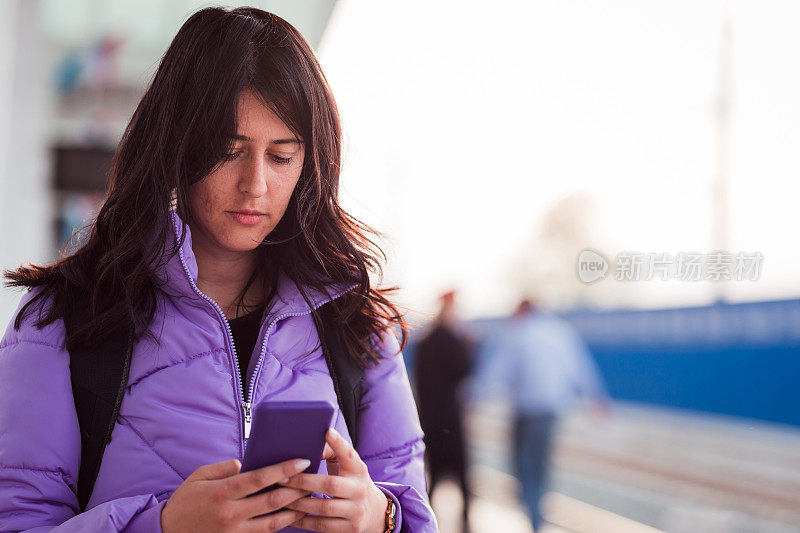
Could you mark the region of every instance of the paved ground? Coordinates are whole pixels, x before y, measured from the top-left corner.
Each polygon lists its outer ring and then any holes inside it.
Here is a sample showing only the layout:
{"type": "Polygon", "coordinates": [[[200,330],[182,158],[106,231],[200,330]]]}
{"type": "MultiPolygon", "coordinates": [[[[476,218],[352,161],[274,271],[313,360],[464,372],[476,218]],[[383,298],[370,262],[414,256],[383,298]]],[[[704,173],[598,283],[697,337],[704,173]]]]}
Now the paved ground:
{"type": "MultiPolygon", "coordinates": [[[[534,533],[522,510],[514,500],[517,488],[515,480],[506,478],[504,474],[479,468],[472,471],[472,478],[477,480],[482,492],[476,494],[470,513],[471,533],[494,533],[500,531],[510,533],[534,533]]],[[[547,515],[552,524],[544,528],[541,533],[659,533],[657,529],[649,527],[559,493],[551,492],[547,497],[545,505],[547,515]]],[[[457,484],[449,482],[443,482],[434,497],[433,504],[437,514],[441,533],[461,533],[460,520],[461,500],[457,484]]]]}
{"type": "MultiPolygon", "coordinates": [[[[552,489],[546,500],[545,514],[554,525],[544,533],[584,532],[591,533],[795,533],[800,532],[800,431],[789,428],[633,405],[618,405],[608,419],[599,419],[577,412],[563,421],[557,441],[552,489]]],[[[507,458],[509,426],[500,404],[468,415],[468,431],[473,465],[470,472],[475,499],[471,513],[472,533],[494,532],[531,533],[531,529],[516,499],[518,484],[510,474],[507,458]]],[[[443,482],[432,500],[443,533],[457,533],[461,501],[456,485],[443,482]]]]}

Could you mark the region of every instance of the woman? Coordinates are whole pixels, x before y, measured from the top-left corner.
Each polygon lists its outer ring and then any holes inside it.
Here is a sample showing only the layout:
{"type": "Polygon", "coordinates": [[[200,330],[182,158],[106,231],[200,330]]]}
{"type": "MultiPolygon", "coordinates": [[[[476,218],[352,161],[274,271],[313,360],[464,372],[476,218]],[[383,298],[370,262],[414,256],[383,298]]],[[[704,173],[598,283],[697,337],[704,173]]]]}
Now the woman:
{"type": "Polygon", "coordinates": [[[408,327],[383,290],[370,286],[369,271],[381,269],[365,226],[340,209],[337,197],[342,137],[336,105],[312,50],[297,30],[277,16],[252,8],[207,8],[192,15],[176,35],[129,124],[114,156],[108,196],[79,251],[51,265],[23,267],[7,273],[8,285],[29,287],[0,346],[0,530],[73,531],[274,531],[290,526],[316,531],[437,531],[424,480],[422,434],[401,353],[408,327]],[[341,328],[344,351],[364,369],[357,438],[352,438],[338,409],[318,474],[299,473],[306,467],[289,461],[241,474],[250,407],[263,400],[324,400],[339,405],[315,327],[322,305],[331,307],[341,328]],[[125,395],[84,513],[75,498],[81,439],[70,382],[69,353],[78,346],[96,345],[127,320],[135,325],[135,339],[125,395]],[[67,334],[63,319],[66,308],[86,292],[98,306],[87,325],[67,334]],[[276,482],[281,487],[261,495],[249,495],[276,482]],[[385,515],[393,505],[397,511],[394,528],[385,515]],[[393,333],[392,325],[400,326],[402,343],[393,333]]]}

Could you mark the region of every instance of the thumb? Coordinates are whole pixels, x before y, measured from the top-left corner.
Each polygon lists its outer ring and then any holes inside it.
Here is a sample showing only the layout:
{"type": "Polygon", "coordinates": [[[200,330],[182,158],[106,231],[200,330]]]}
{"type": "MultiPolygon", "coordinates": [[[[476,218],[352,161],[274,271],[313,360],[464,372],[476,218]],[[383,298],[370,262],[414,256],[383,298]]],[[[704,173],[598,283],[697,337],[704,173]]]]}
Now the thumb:
{"type": "Polygon", "coordinates": [[[324,449],[322,458],[326,460],[326,467],[328,475],[339,475],[340,471],[340,467],[338,458],[333,450],[330,445],[326,442],[324,446],[324,449]]]}
{"type": "Polygon", "coordinates": [[[350,443],[345,440],[335,429],[331,427],[326,434],[326,440],[335,454],[339,468],[339,476],[343,472],[366,472],[366,466],[350,443]]]}
{"type": "Polygon", "coordinates": [[[329,460],[334,460],[336,459],[336,455],[330,445],[326,442],[323,449],[322,459],[329,460]]]}
{"type": "Polygon", "coordinates": [[[223,479],[238,474],[241,468],[241,463],[237,458],[229,460],[201,466],[191,476],[201,480],[210,480],[223,479]]]}

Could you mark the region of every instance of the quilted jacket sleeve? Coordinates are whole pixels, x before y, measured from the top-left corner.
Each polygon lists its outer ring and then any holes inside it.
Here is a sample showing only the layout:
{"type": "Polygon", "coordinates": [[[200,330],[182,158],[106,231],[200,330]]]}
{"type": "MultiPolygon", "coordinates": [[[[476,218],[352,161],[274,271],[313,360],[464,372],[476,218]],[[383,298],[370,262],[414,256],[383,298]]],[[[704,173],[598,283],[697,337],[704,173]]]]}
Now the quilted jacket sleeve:
{"type": "Polygon", "coordinates": [[[33,326],[30,313],[17,331],[13,329],[13,317],[0,344],[0,532],[19,531],[52,532],[96,532],[139,531],[160,532],[160,511],[164,502],[159,503],[153,494],[144,494],[108,501],[80,514],[76,493],[80,454],[80,435],[71,387],[68,352],[59,344],[63,339],[63,322],[58,321],[40,330],[33,326]],[[56,324],[62,324],[60,333],[56,324]]]}
{"type": "Polygon", "coordinates": [[[424,467],[424,450],[423,435],[403,358],[399,350],[399,343],[393,331],[387,329],[381,341],[381,351],[384,357],[379,364],[367,369],[362,384],[362,398],[359,418],[357,451],[367,466],[373,482],[394,499],[398,509],[395,531],[405,531],[410,533],[437,532],[438,526],[428,498],[424,467]]]}

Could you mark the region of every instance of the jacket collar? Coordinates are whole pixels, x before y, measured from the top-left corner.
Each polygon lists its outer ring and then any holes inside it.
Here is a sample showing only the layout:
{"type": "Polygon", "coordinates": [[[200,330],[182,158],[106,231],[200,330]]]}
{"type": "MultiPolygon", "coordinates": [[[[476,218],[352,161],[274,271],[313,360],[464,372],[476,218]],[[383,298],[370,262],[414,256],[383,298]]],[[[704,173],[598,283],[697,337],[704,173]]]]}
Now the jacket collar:
{"type": "MultiPolygon", "coordinates": [[[[173,208],[170,212],[171,223],[170,228],[171,247],[179,241],[181,233],[185,233],[186,237],[177,254],[170,258],[168,262],[160,268],[154,269],[157,277],[163,285],[161,289],[172,297],[189,299],[201,303],[204,297],[196,286],[198,275],[197,261],[192,248],[191,230],[173,208]]],[[[277,294],[270,306],[270,314],[303,314],[311,311],[304,299],[295,281],[281,270],[279,274],[277,294]]],[[[309,286],[303,287],[314,308],[340,296],[356,287],[359,283],[345,284],[330,283],[326,286],[326,293],[309,286]]]]}

